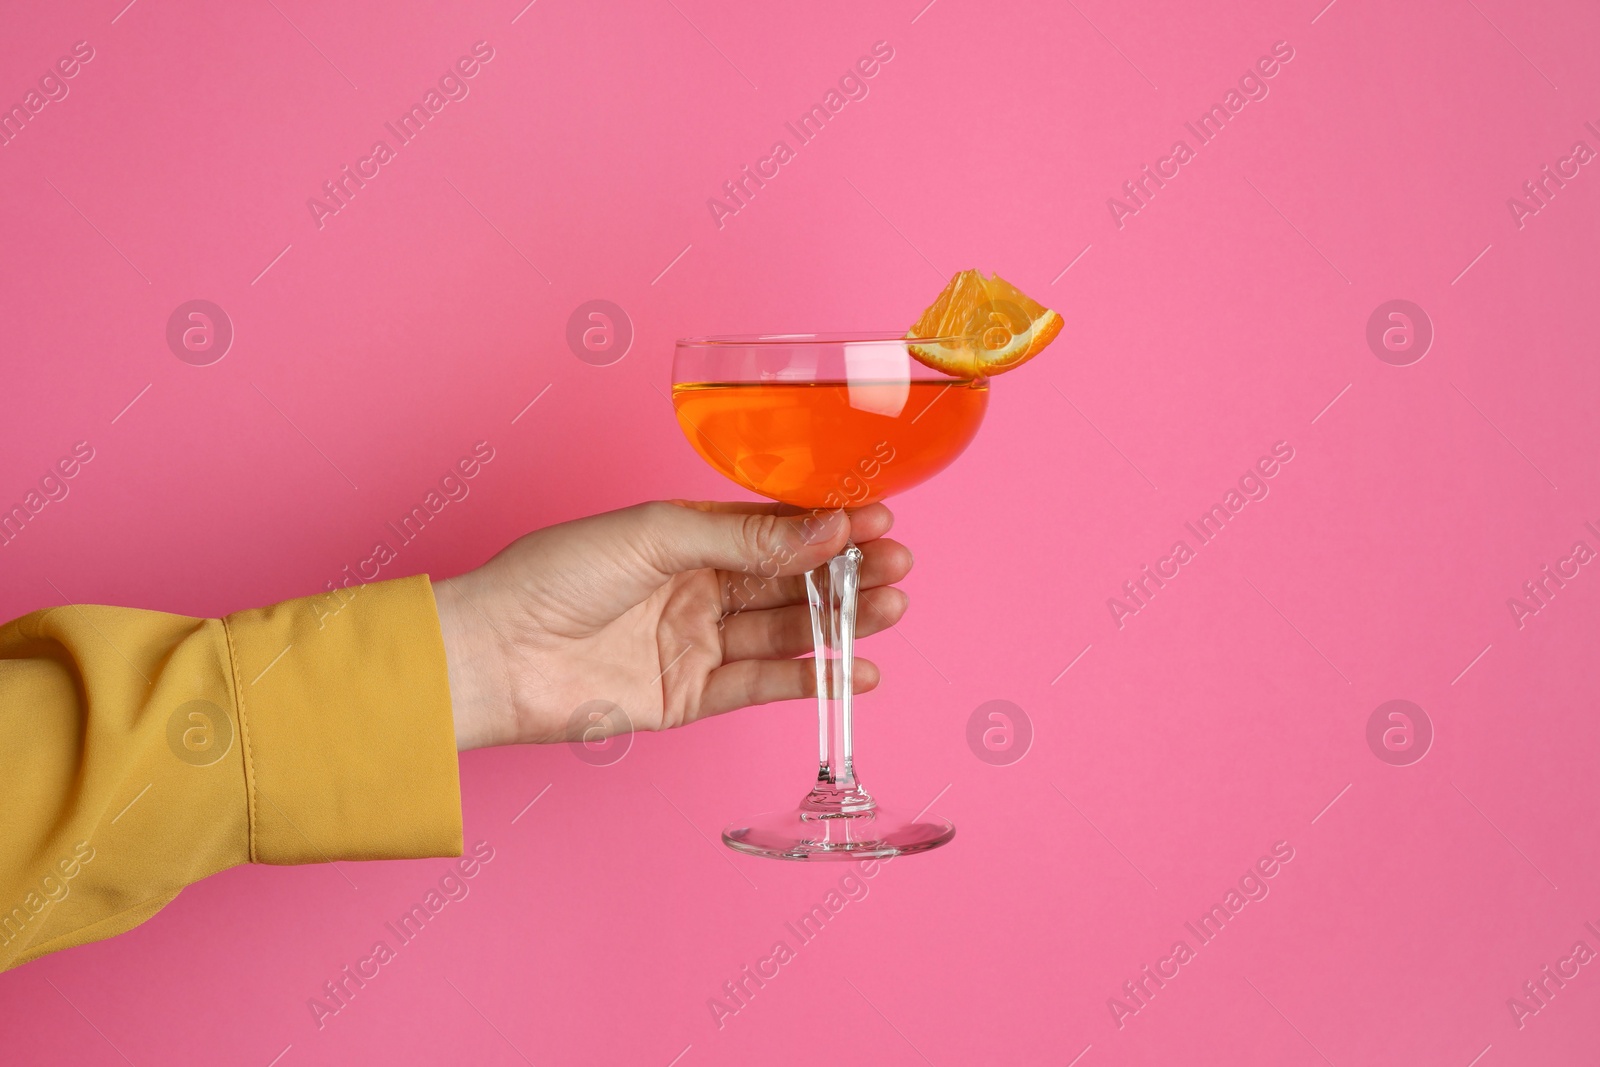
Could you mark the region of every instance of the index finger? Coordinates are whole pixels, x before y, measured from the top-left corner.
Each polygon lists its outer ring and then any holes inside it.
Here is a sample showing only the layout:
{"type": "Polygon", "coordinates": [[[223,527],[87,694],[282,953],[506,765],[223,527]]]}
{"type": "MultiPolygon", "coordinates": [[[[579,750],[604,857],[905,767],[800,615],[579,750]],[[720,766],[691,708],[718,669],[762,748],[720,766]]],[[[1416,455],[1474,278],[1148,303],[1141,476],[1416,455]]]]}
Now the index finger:
{"type": "MultiPolygon", "coordinates": [[[[774,502],[736,501],[699,501],[675,499],[672,503],[688,508],[705,512],[735,514],[771,514],[789,516],[810,512],[820,519],[832,509],[810,509],[774,502]]],[[[876,502],[857,509],[844,509],[850,520],[850,540],[858,545],[885,536],[894,525],[893,512],[883,502],[876,502]]]]}

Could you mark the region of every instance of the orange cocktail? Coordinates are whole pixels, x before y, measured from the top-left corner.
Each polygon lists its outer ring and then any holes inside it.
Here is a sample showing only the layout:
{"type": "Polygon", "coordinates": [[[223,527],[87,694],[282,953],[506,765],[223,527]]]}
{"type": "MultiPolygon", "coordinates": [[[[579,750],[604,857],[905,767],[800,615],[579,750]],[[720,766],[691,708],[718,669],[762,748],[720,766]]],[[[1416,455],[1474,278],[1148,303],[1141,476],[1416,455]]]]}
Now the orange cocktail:
{"type": "MultiPolygon", "coordinates": [[[[950,465],[969,445],[986,413],[992,376],[1011,371],[1037,355],[1061,330],[1062,318],[999,277],[960,271],[908,332],[710,336],[679,339],[672,362],[672,402],[680,427],[696,452],[730,481],[787,505],[818,510],[857,508],[911,488],[950,465]]],[[[856,616],[867,554],[848,540],[838,555],[804,573],[804,594],[812,627],[812,686],[818,702],[818,762],[813,787],[792,810],[767,812],[724,827],[723,843],[745,854],[788,860],[880,859],[929,851],[951,841],[956,828],[940,815],[885,807],[863,787],[855,765],[853,738],[856,616]]],[[[758,648],[750,635],[771,635],[794,625],[799,596],[792,580],[772,587],[788,562],[775,554],[755,569],[717,575],[725,589],[719,630],[724,630],[722,674],[754,694],[762,689],[753,679],[788,679],[789,688],[768,692],[795,692],[795,674],[782,661],[793,655],[792,644],[769,656],[727,660],[728,648],[758,648]],[[735,582],[763,597],[729,605],[735,582]]]]}
{"type": "MultiPolygon", "coordinates": [[[[858,508],[904,492],[951,465],[972,442],[987,412],[991,376],[1024,363],[1058,330],[1059,317],[1000,280],[969,271],[956,277],[910,332],[712,336],[679,339],[674,350],[671,399],[679,425],[695,452],[730,481],[785,505],[819,511],[858,508]]],[[[813,786],[794,809],[765,812],[724,827],[723,843],[745,854],[789,860],[879,859],[928,851],[950,842],[956,828],[942,816],[883,805],[862,785],[855,762],[853,736],[856,617],[867,551],[848,540],[839,554],[803,574],[813,652],[809,682],[818,702],[818,761],[813,786]]],[[[761,595],[747,602],[741,592],[723,602],[724,648],[752,647],[742,635],[770,634],[799,621],[796,583],[771,586],[786,565],[776,554],[755,568],[718,576],[717,582],[761,595]]],[[[778,657],[724,662],[719,671],[773,679],[796,676],[778,657]]]]}
{"type": "Polygon", "coordinates": [[[909,489],[949,465],[973,439],[985,413],[989,392],[986,378],[905,380],[685,382],[673,385],[672,399],[681,427],[696,451],[721,474],[758,494],[795,506],[828,509],[860,506],[909,489]]]}

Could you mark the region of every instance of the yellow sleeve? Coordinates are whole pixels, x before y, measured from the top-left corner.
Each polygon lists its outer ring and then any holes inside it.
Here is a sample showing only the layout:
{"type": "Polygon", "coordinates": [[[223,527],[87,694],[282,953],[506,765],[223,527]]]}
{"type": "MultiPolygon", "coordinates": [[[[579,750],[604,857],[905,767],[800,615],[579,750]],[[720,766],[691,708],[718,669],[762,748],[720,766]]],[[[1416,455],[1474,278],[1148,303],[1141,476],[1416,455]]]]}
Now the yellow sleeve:
{"type": "Polygon", "coordinates": [[[445,657],[431,582],[422,576],[366,585],[210,620],[103,606],[65,606],[37,612],[0,627],[0,972],[56,950],[119,934],[146,920],[192,882],[242,862],[285,864],[460,855],[462,838],[457,759],[445,657]]]}

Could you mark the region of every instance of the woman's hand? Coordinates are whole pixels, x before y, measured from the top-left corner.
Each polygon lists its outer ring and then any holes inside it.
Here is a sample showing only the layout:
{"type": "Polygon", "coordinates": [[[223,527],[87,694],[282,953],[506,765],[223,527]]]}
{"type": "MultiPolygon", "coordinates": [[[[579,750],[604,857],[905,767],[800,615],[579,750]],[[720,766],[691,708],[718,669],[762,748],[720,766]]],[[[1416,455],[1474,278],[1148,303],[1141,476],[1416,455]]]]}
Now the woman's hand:
{"type": "MultiPolygon", "coordinates": [[[[553,526],[522,537],[480,568],[434,585],[447,658],[458,749],[527,742],[561,742],[628,729],[661,730],[749,705],[813,696],[816,689],[813,663],[798,658],[813,650],[804,574],[839,553],[850,539],[863,551],[857,636],[884,630],[904,615],[908,597],[893,587],[913,566],[909,550],[885,536],[894,521],[888,508],[878,503],[853,512],[784,515],[776,505],[654,502],[553,526]],[[597,723],[594,709],[621,708],[597,723]]],[[[880,674],[872,662],[857,658],[854,676],[856,692],[874,689],[880,674]]]]}

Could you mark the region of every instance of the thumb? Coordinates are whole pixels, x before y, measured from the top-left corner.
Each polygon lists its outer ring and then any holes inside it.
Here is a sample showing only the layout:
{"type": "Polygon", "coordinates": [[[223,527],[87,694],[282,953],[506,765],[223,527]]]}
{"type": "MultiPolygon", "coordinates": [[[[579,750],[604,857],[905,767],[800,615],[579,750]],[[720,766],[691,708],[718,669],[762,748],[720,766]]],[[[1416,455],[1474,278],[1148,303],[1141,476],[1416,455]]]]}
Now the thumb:
{"type": "Polygon", "coordinates": [[[740,506],[665,500],[626,510],[633,512],[635,542],[651,565],[664,575],[704,568],[735,570],[746,569],[766,577],[802,573],[824,563],[844,549],[849,537],[850,521],[842,511],[820,511],[781,516],[774,510],[732,510],[740,506]]]}

